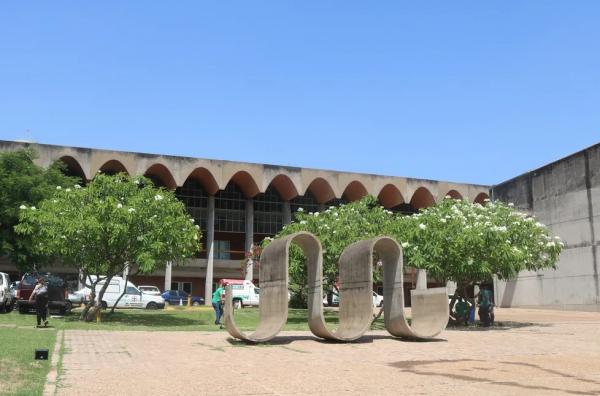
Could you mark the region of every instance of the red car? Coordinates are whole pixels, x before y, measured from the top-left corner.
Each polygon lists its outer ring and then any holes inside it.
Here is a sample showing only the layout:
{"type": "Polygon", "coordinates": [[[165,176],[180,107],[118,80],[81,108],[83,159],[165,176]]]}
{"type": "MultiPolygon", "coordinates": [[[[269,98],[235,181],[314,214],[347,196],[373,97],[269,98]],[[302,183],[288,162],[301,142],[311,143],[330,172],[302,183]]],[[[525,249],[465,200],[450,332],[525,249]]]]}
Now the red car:
{"type": "Polygon", "coordinates": [[[17,307],[20,313],[27,313],[35,310],[35,301],[28,301],[37,283],[37,279],[41,276],[45,277],[48,287],[48,307],[50,311],[57,311],[61,316],[71,311],[72,305],[68,298],[68,292],[66,284],[62,278],[48,273],[43,274],[33,273],[26,273],[22,278],[20,283],[16,291],[17,307]]]}

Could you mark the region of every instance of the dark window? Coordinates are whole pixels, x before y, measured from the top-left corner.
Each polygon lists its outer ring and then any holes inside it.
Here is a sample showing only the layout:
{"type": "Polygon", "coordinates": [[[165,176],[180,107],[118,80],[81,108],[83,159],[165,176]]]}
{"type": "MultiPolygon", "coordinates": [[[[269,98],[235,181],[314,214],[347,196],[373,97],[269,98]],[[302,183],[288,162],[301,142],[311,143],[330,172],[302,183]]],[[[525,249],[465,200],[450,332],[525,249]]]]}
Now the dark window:
{"type": "Polygon", "coordinates": [[[176,196],[183,202],[186,207],[188,212],[192,218],[194,218],[196,224],[200,226],[201,230],[206,231],[206,227],[208,214],[208,195],[202,185],[197,181],[189,178],[182,187],[178,187],[175,192],[176,196]]]}
{"type": "Polygon", "coordinates": [[[283,202],[278,192],[271,185],[265,192],[257,195],[254,199],[254,232],[260,234],[266,234],[273,235],[279,232],[283,226],[283,202]]]}
{"type": "Polygon", "coordinates": [[[215,231],[230,232],[245,233],[245,221],[246,199],[239,187],[235,183],[230,182],[225,189],[218,192],[215,196],[215,231]]]}
{"type": "Polygon", "coordinates": [[[231,256],[231,254],[230,241],[228,240],[215,240],[214,243],[214,259],[229,260],[231,256]]]}
{"type": "Polygon", "coordinates": [[[292,216],[301,208],[305,212],[319,212],[319,204],[315,198],[309,190],[304,196],[298,196],[290,201],[292,216]]]}

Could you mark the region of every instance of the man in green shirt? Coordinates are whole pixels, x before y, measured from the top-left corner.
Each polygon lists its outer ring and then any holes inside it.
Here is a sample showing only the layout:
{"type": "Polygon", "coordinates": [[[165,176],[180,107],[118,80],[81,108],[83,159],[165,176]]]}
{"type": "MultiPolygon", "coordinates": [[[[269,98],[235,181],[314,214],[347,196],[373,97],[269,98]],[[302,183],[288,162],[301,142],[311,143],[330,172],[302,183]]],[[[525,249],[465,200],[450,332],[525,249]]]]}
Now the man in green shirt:
{"type": "Polygon", "coordinates": [[[226,283],[222,284],[224,285],[218,287],[212,295],[212,305],[216,315],[215,324],[221,326],[221,317],[223,313],[223,306],[222,302],[225,291],[226,283]]]}

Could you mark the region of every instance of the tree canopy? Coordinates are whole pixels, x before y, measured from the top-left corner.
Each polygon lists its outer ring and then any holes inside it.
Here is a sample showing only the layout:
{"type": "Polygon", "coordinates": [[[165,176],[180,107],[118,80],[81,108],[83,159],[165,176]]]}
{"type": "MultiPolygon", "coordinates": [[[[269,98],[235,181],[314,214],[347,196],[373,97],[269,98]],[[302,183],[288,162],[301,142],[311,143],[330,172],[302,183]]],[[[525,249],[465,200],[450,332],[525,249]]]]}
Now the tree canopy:
{"type": "Polygon", "coordinates": [[[472,204],[467,201],[446,198],[440,203],[411,216],[398,217],[393,224],[392,234],[402,241],[405,260],[413,267],[426,269],[431,277],[440,281],[451,280],[465,286],[491,281],[494,275],[502,279],[514,278],[520,271],[554,268],[562,247],[562,243],[559,237],[552,237],[548,228],[533,217],[514,209],[513,205],[500,202],[489,202],[485,205],[472,204]]]}
{"type": "MultiPolygon", "coordinates": [[[[38,254],[57,256],[66,264],[77,267],[87,275],[94,275],[107,277],[106,285],[113,276],[123,271],[127,265],[137,267],[139,273],[150,273],[165,265],[167,261],[182,261],[199,251],[201,232],[187,213],[184,206],[171,191],[155,188],[149,179],[142,177],[132,178],[124,174],[112,176],[98,174],[86,187],[57,185],[52,198],[41,201],[37,207],[24,205],[20,207],[20,223],[16,228],[20,234],[31,236],[38,254]]],[[[100,299],[104,290],[100,290],[100,299]]]]}
{"type": "Polygon", "coordinates": [[[24,270],[28,270],[34,265],[48,259],[44,256],[37,255],[32,248],[31,239],[27,236],[15,234],[14,226],[18,224],[19,218],[19,207],[23,205],[28,207],[35,206],[41,201],[51,196],[54,192],[57,185],[73,185],[79,182],[78,178],[66,176],[63,172],[64,164],[58,162],[46,169],[35,164],[36,154],[31,148],[16,151],[0,153],[0,255],[8,255],[14,263],[24,270]]]}
{"type": "MultiPolygon", "coordinates": [[[[300,210],[296,214],[295,221],[284,228],[277,237],[300,231],[307,231],[316,235],[321,241],[324,251],[323,266],[324,278],[330,287],[337,278],[339,257],[344,248],[356,241],[383,235],[394,237],[402,246],[406,265],[427,270],[430,277],[442,282],[452,280],[463,286],[491,281],[494,275],[502,279],[514,278],[520,271],[554,268],[563,244],[558,237],[552,237],[548,228],[527,214],[519,212],[511,205],[500,202],[481,204],[447,198],[435,205],[410,216],[393,213],[381,207],[375,197],[369,196],[359,201],[337,207],[331,207],[323,212],[306,213],[300,210]]],[[[301,289],[306,282],[306,269],[299,249],[294,249],[290,256],[290,282],[301,289]]],[[[374,274],[376,280],[379,275],[376,270],[374,274]]]]}

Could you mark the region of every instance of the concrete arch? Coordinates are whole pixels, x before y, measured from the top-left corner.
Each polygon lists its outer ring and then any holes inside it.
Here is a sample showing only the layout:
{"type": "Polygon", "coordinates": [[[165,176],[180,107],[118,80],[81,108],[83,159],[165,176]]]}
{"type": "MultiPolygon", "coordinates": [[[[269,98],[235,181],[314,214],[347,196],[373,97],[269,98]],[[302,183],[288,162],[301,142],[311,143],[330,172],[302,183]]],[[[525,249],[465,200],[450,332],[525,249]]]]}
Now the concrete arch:
{"type": "Polygon", "coordinates": [[[272,185],[276,189],[280,196],[283,201],[288,201],[298,196],[299,194],[299,190],[290,177],[284,174],[278,174],[273,178],[267,186],[272,185]]]}
{"type": "Polygon", "coordinates": [[[59,158],[58,160],[66,165],[69,175],[76,176],[80,178],[82,183],[86,183],[87,177],[84,171],[78,160],[71,156],[66,155],[59,158]]]}
{"type": "Polygon", "coordinates": [[[144,176],[160,181],[161,186],[163,186],[171,190],[175,190],[177,186],[174,178],[168,168],[164,165],[159,163],[155,163],[148,168],[144,174],[144,176]]]}
{"type": "Polygon", "coordinates": [[[215,195],[219,191],[219,187],[217,182],[215,178],[211,172],[206,168],[202,167],[198,167],[193,170],[187,177],[184,183],[189,179],[193,179],[199,182],[204,188],[206,192],[210,195],[215,195]]]}
{"type": "Polygon", "coordinates": [[[403,203],[405,203],[404,197],[402,195],[400,191],[395,185],[391,184],[386,184],[380,191],[378,195],[378,200],[382,206],[388,209],[394,207],[403,203]]]}
{"type": "Polygon", "coordinates": [[[348,184],[344,190],[342,197],[348,201],[351,202],[359,200],[368,194],[368,192],[364,185],[360,181],[354,180],[348,184]]]}
{"type": "Polygon", "coordinates": [[[463,198],[463,197],[459,192],[454,189],[452,189],[446,193],[445,197],[449,197],[448,196],[453,199],[457,199],[462,200],[463,198]]]}
{"type": "Polygon", "coordinates": [[[118,160],[114,159],[113,159],[106,161],[104,164],[99,167],[98,171],[100,171],[104,173],[125,173],[129,175],[130,173],[127,169],[123,164],[123,163],[118,160]]]}
{"type": "Polygon", "coordinates": [[[336,197],[333,189],[331,185],[323,178],[317,177],[309,183],[306,191],[310,191],[317,201],[317,202],[322,204],[332,200],[336,197]]]}
{"type": "Polygon", "coordinates": [[[234,174],[229,180],[227,184],[230,182],[235,182],[242,191],[247,198],[251,198],[257,195],[260,191],[256,182],[254,178],[248,172],[241,170],[234,174]]]}
{"type": "Polygon", "coordinates": [[[486,200],[489,200],[489,195],[485,193],[482,192],[477,195],[474,200],[473,203],[478,203],[482,205],[486,204],[486,200]]]}
{"type": "Polygon", "coordinates": [[[413,194],[410,203],[412,207],[416,209],[420,209],[432,206],[436,203],[431,192],[427,188],[423,187],[419,187],[413,194]]]}

